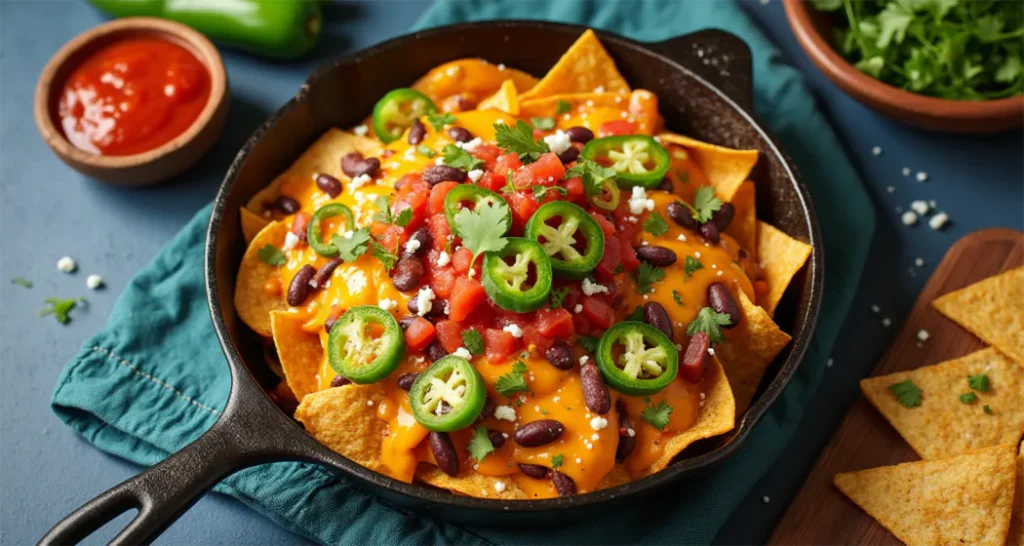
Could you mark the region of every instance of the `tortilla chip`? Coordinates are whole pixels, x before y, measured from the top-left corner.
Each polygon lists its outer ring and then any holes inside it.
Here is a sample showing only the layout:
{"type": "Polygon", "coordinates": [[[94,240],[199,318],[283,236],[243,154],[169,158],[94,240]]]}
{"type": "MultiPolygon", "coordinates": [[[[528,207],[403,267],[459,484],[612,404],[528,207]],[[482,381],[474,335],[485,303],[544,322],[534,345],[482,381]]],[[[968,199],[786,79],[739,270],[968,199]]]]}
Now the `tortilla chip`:
{"type": "Polygon", "coordinates": [[[749,177],[750,173],[758,161],[758,150],[740,150],[723,147],[699,141],[677,134],[665,132],[658,135],[661,140],[680,145],[684,147],[704,172],[715,189],[717,196],[724,201],[731,202],[741,186],[749,177]]]}
{"type": "Polygon", "coordinates": [[[513,80],[507,79],[502,85],[497,92],[480,102],[476,109],[482,110],[491,109],[495,109],[509,114],[515,116],[519,115],[520,108],[517,96],[517,91],[513,80]]]}
{"type": "Polygon", "coordinates": [[[318,373],[324,357],[324,352],[318,335],[308,332],[302,328],[304,322],[298,315],[285,311],[274,311],[270,313],[273,339],[286,381],[297,400],[302,400],[304,396],[319,390],[319,382],[318,373]]]}
{"type": "Polygon", "coordinates": [[[727,334],[727,342],[716,347],[716,356],[721,362],[735,398],[736,414],[741,415],[747,409],[755,394],[768,366],[772,363],[775,357],[790,341],[791,337],[780,329],[762,308],[752,303],[744,292],[739,291],[739,303],[744,316],[739,325],[727,334]]]}
{"type": "Polygon", "coordinates": [[[949,293],[934,300],[932,304],[936,309],[974,334],[1014,360],[1018,364],[1024,367],[1024,268],[1017,268],[983,280],[959,290],[949,293]]]}
{"type": "Polygon", "coordinates": [[[736,192],[730,202],[736,210],[733,219],[724,231],[724,233],[731,236],[749,253],[752,260],[756,263],[758,259],[756,252],[757,240],[757,226],[755,196],[755,184],[751,181],[745,181],[736,192]]]}
{"type": "Polygon", "coordinates": [[[536,117],[553,117],[558,128],[565,129],[575,126],[583,126],[597,133],[604,122],[613,119],[627,118],[636,124],[636,133],[653,135],[661,123],[660,115],[657,111],[657,97],[649,91],[641,89],[628,93],[597,93],[587,92],[552,95],[527,101],[520,98],[520,118],[526,120],[536,117]],[[559,115],[556,114],[560,105],[564,106],[563,102],[568,104],[568,110],[559,115]]]}
{"type": "Polygon", "coordinates": [[[259,232],[270,223],[270,220],[259,215],[243,207],[240,210],[240,220],[244,238],[247,244],[251,242],[259,232]]]}
{"type": "Polygon", "coordinates": [[[427,95],[441,108],[445,100],[456,95],[468,95],[478,99],[492,95],[500,89],[496,82],[512,81],[518,93],[522,93],[534,87],[538,81],[535,77],[522,71],[493,64],[480,58],[468,58],[455,60],[436,66],[414,83],[411,87],[427,95]]]}
{"type": "Polygon", "coordinates": [[[519,96],[521,102],[531,99],[546,97],[557,94],[599,92],[615,93],[630,92],[631,88],[616,68],[614,61],[603,47],[594,32],[588,28],[539,82],[531,89],[519,96]]]}
{"type": "Polygon", "coordinates": [[[610,472],[606,474],[602,480],[598,485],[596,490],[606,489],[618,486],[633,481],[625,467],[622,463],[616,463],[610,472]]]}
{"type": "Polygon", "coordinates": [[[305,426],[306,431],[318,441],[334,451],[367,468],[380,473],[387,473],[381,457],[382,440],[388,432],[388,423],[377,416],[377,407],[385,398],[383,387],[379,384],[364,385],[350,384],[313,393],[303,398],[295,413],[295,418],[305,426]]]}
{"type": "Polygon", "coordinates": [[[812,251],[811,245],[797,240],[774,227],[762,221],[757,221],[757,245],[756,254],[769,289],[766,301],[756,302],[763,307],[770,317],[774,315],[776,307],[783,296],[792,279],[805,264],[812,251]]]}
{"type": "Polygon", "coordinates": [[[644,474],[648,474],[660,471],[667,467],[676,456],[696,441],[716,436],[732,430],[735,424],[736,406],[732,391],[726,378],[721,364],[717,358],[712,360],[706,371],[702,385],[705,389],[704,404],[697,422],[690,428],[667,440],[662,454],[644,474]]]}
{"type": "Polygon", "coordinates": [[[421,463],[417,468],[416,478],[426,484],[470,497],[495,499],[522,500],[527,499],[527,495],[515,482],[511,477],[505,477],[485,476],[471,469],[464,470],[456,477],[449,476],[433,465],[421,463]],[[498,482],[505,484],[503,489],[500,493],[495,487],[498,482]]]}
{"type": "Polygon", "coordinates": [[[914,462],[835,475],[834,483],[843,493],[908,546],[941,544],[1002,545],[1007,533],[1011,511],[1016,463],[1012,444],[982,449],[943,459],[914,462]]]}
{"type": "Polygon", "coordinates": [[[278,267],[267,264],[259,259],[257,252],[268,244],[278,248],[283,245],[286,233],[291,229],[287,222],[272,222],[255,236],[242,258],[237,276],[234,297],[235,307],[241,320],[260,336],[271,337],[272,333],[270,312],[287,309],[285,301],[279,296],[268,294],[264,288],[268,281],[278,278],[278,267]]]}
{"type": "Polygon", "coordinates": [[[1007,546],[1024,546],[1024,442],[1022,442],[1017,458],[1017,467],[1015,493],[1009,533],[1007,539],[1007,546]]]}

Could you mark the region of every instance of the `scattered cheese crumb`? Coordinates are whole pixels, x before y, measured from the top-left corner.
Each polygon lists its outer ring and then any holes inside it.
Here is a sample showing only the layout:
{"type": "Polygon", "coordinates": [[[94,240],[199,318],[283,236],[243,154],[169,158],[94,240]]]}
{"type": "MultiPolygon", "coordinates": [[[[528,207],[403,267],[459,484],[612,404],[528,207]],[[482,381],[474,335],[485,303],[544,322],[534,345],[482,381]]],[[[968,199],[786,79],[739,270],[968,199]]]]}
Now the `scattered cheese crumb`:
{"type": "Polygon", "coordinates": [[[467,142],[456,142],[456,146],[457,146],[468,152],[472,153],[483,143],[481,138],[477,137],[467,142]]]}
{"type": "Polygon", "coordinates": [[[88,276],[86,280],[86,284],[89,289],[98,289],[103,286],[104,282],[101,276],[96,274],[93,274],[88,276]]]}
{"type": "Polygon", "coordinates": [[[415,238],[411,238],[405,243],[404,247],[405,251],[411,254],[413,254],[420,249],[421,243],[419,239],[415,238]]]}
{"type": "Polygon", "coordinates": [[[910,209],[922,216],[927,214],[929,210],[929,206],[927,202],[922,200],[914,200],[910,205],[910,209]]]}
{"type": "Polygon", "coordinates": [[[357,126],[353,129],[353,133],[359,136],[364,136],[368,134],[369,129],[367,125],[363,124],[357,126]]]}
{"type": "Polygon", "coordinates": [[[915,262],[914,262],[917,267],[923,267],[925,264],[924,260],[921,258],[919,257],[915,259],[915,262]]]}
{"type": "Polygon", "coordinates": [[[515,421],[516,419],[516,414],[515,410],[512,406],[504,405],[500,405],[495,408],[494,415],[498,420],[515,421]]]}
{"type": "Polygon", "coordinates": [[[349,185],[349,189],[350,193],[355,193],[354,190],[372,182],[372,178],[367,174],[363,174],[354,178],[349,185]]]}
{"type": "Polygon", "coordinates": [[[903,176],[909,176],[911,173],[911,169],[907,167],[903,167],[905,168],[902,168],[902,172],[903,176]]]}
{"type": "Polygon", "coordinates": [[[908,226],[913,225],[917,223],[918,217],[916,213],[912,211],[907,211],[902,214],[901,219],[902,223],[908,226]]]}
{"type": "Polygon", "coordinates": [[[876,156],[878,156],[882,154],[882,148],[878,146],[876,146],[872,148],[872,154],[876,156]]]}
{"type": "Polygon", "coordinates": [[[827,361],[826,366],[828,367],[832,367],[834,363],[834,362],[833,358],[830,357],[827,361]]]}
{"type": "Polygon", "coordinates": [[[762,498],[762,502],[766,504],[770,502],[770,498],[767,496],[763,496],[762,498]]]}
{"type": "Polygon", "coordinates": [[[472,358],[472,354],[464,347],[460,347],[452,354],[455,356],[466,360],[470,360],[472,358]]]}
{"type": "Polygon", "coordinates": [[[299,237],[293,232],[289,231],[286,234],[284,243],[281,250],[285,252],[292,250],[300,241],[299,237]]]}
{"type": "Polygon", "coordinates": [[[359,269],[347,275],[346,278],[346,284],[350,294],[356,294],[365,289],[368,283],[365,273],[359,269]]]}
{"type": "Polygon", "coordinates": [[[374,401],[372,400],[368,400],[367,402],[367,406],[372,406],[374,405],[374,401]]]}
{"type": "Polygon", "coordinates": [[[589,360],[589,356],[587,355],[582,355],[579,359],[579,364],[582,366],[588,362],[589,360]]]}
{"type": "Polygon", "coordinates": [[[677,236],[677,240],[685,242],[687,239],[685,235],[684,234],[680,234],[677,236]]]}
{"type": "Polygon", "coordinates": [[[597,417],[593,417],[590,421],[590,425],[593,430],[598,431],[603,429],[607,427],[608,423],[607,419],[598,415],[597,417]]]}
{"type": "Polygon", "coordinates": [[[581,285],[582,291],[585,295],[590,296],[600,293],[608,293],[609,291],[608,287],[598,283],[596,283],[589,278],[584,278],[581,285]]]}
{"type": "Polygon", "coordinates": [[[628,203],[631,213],[635,215],[642,214],[645,210],[650,211],[654,210],[655,204],[653,200],[647,198],[645,189],[641,186],[634,186],[628,203]]]}
{"type": "Polygon", "coordinates": [[[68,273],[75,271],[77,269],[77,265],[75,261],[69,256],[64,256],[58,260],[57,265],[58,270],[68,273]]]}
{"type": "Polygon", "coordinates": [[[596,94],[605,93],[605,89],[604,85],[599,85],[593,89],[593,93],[598,93],[596,94]]]}
{"type": "Polygon", "coordinates": [[[927,173],[923,172],[924,171],[920,171],[918,172],[917,172],[915,177],[918,182],[924,182],[929,179],[927,173]]]}
{"type": "Polygon", "coordinates": [[[441,267],[445,266],[449,264],[451,260],[450,255],[446,251],[442,250],[438,256],[437,261],[437,265],[441,267]]]}
{"type": "Polygon", "coordinates": [[[582,304],[576,304],[574,307],[574,312],[578,314],[579,313],[583,310],[583,308],[582,304]]]}
{"type": "Polygon", "coordinates": [[[475,183],[479,181],[482,177],[484,175],[484,171],[480,169],[472,169],[467,174],[471,181],[475,183]]]}
{"type": "Polygon", "coordinates": [[[505,483],[501,481],[496,481],[494,485],[494,489],[499,493],[501,493],[505,491],[506,487],[505,483]]]}
{"type": "Polygon", "coordinates": [[[577,464],[581,464],[582,463],[582,459],[578,457],[575,460],[575,461],[577,464]]]}
{"type": "Polygon", "coordinates": [[[894,193],[895,189],[893,186],[887,186],[886,191],[889,193],[894,193]]]}
{"type": "Polygon", "coordinates": [[[714,348],[710,347],[709,346],[708,353],[709,355],[713,356],[715,355],[715,351],[714,348]]]}
{"type": "Polygon", "coordinates": [[[416,299],[418,309],[416,313],[420,316],[424,316],[432,310],[433,306],[432,302],[435,296],[433,290],[427,286],[423,286],[417,294],[416,299]]]}
{"type": "Polygon", "coordinates": [[[946,225],[949,219],[948,215],[944,212],[940,212],[929,220],[929,226],[934,230],[940,230],[946,225]]]}
{"type": "Polygon", "coordinates": [[[572,147],[571,141],[568,134],[559,129],[554,134],[543,137],[543,140],[547,145],[552,153],[561,154],[572,147]]]}
{"type": "Polygon", "coordinates": [[[517,338],[521,338],[525,332],[516,324],[509,324],[503,328],[504,331],[510,333],[513,337],[517,338]]]}
{"type": "Polygon", "coordinates": [[[917,335],[917,339],[922,342],[927,341],[930,337],[930,333],[926,330],[922,329],[918,331],[917,335]]]}
{"type": "Polygon", "coordinates": [[[883,327],[889,327],[891,324],[891,319],[887,317],[883,317],[882,322],[883,327]]]}
{"type": "Polygon", "coordinates": [[[872,312],[876,313],[880,312],[880,307],[877,305],[872,305],[871,308],[872,312]]]}
{"type": "Polygon", "coordinates": [[[386,298],[381,298],[378,303],[378,306],[385,311],[389,311],[397,307],[398,301],[386,298]]]}

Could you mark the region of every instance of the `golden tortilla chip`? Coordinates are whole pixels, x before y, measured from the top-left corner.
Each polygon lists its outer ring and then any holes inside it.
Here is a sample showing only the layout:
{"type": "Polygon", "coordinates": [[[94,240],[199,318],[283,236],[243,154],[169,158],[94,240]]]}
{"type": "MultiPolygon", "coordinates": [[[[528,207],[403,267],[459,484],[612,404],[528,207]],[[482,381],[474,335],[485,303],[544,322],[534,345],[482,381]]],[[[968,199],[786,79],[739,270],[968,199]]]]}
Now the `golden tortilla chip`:
{"type": "Polygon", "coordinates": [[[527,496],[511,477],[505,477],[485,476],[471,469],[462,470],[458,476],[454,477],[449,476],[433,465],[421,463],[417,468],[416,478],[426,484],[470,497],[481,498],[513,500],[526,500],[527,496]],[[495,487],[503,489],[500,493],[495,487]],[[500,482],[503,486],[497,486],[500,482]]]}
{"type": "Polygon", "coordinates": [[[513,80],[507,79],[502,85],[497,92],[480,102],[476,109],[482,110],[491,109],[495,109],[509,114],[515,116],[519,115],[520,108],[517,96],[517,91],[513,80]]]}
{"type": "Polygon", "coordinates": [[[622,463],[616,463],[610,472],[605,475],[601,482],[597,486],[596,490],[606,489],[619,486],[632,481],[632,479],[625,467],[622,463]]]}
{"type": "Polygon", "coordinates": [[[1007,546],[1024,546],[1024,442],[1022,442],[1017,458],[1017,469],[1013,508],[1011,516],[1010,530],[1007,539],[1007,546]]]}
{"type": "Polygon", "coordinates": [[[661,140],[680,145],[684,147],[705,174],[715,189],[717,196],[722,200],[731,202],[741,186],[749,177],[750,173],[758,161],[758,150],[740,150],[723,147],[692,139],[688,137],[666,132],[658,135],[661,140]]]}
{"type": "Polygon", "coordinates": [[[247,244],[251,242],[259,232],[270,223],[270,220],[259,215],[243,207],[240,210],[240,218],[243,236],[247,244]]]}
{"type": "Polygon", "coordinates": [[[949,293],[934,300],[932,304],[936,309],[974,334],[1014,360],[1019,365],[1024,366],[1024,268],[1017,268],[983,280],[959,290],[949,293]]]}
{"type": "Polygon", "coordinates": [[[724,233],[731,236],[750,254],[750,258],[756,263],[758,259],[756,252],[757,248],[757,225],[755,195],[755,184],[751,181],[745,181],[736,192],[730,202],[736,210],[733,219],[724,231],[724,233]]]}
{"type": "Polygon", "coordinates": [[[1007,533],[1011,511],[1016,463],[1012,444],[982,449],[943,459],[914,462],[835,475],[834,484],[855,503],[907,545],[1002,545],[1007,533]]]}
{"type": "Polygon", "coordinates": [[[268,245],[279,248],[283,245],[286,233],[291,229],[287,222],[273,222],[257,234],[247,249],[241,261],[236,279],[234,299],[236,309],[241,320],[260,336],[271,337],[272,333],[270,312],[287,309],[287,305],[280,295],[268,293],[266,289],[268,282],[278,281],[278,268],[259,260],[258,251],[268,245]]]}
{"type": "Polygon", "coordinates": [[[757,232],[757,245],[756,254],[769,289],[766,301],[756,302],[763,307],[770,317],[774,315],[776,307],[783,296],[792,279],[802,268],[811,254],[813,248],[809,244],[796,240],[773,226],[762,221],[758,221],[757,232]]]}
{"type": "Polygon", "coordinates": [[[495,94],[503,82],[511,80],[517,92],[522,93],[534,87],[538,81],[535,77],[522,71],[490,63],[486,60],[475,58],[468,58],[451,61],[435,67],[415,82],[411,87],[425,94],[443,110],[447,110],[445,102],[449,99],[458,96],[463,96],[478,101],[495,94]]]}
{"type": "Polygon", "coordinates": [[[747,409],[755,394],[768,366],[772,363],[775,357],[790,341],[791,337],[780,329],[762,308],[752,303],[744,292],[739,291],[739,302],[743,316],[740,324],[730,331],[726,342],[715,348],[716,356],[721,362],[735,398],[736,414],[741,415],[747,409]]]}
{"type": "Polygon", "coordinates": [[[1024,370],[992,348],[986,348],[957,359],[908,371],[864,379],[860,384],[864,394],[923,459],[935,459],[958,454],[985,447],[1018,442],[1024,431],[1024,370]],[[918,407],[907,408],[888,390],[889,386],[911,379],[922,391],[921,403],[918,407]],[[986,392],[973,392],[967,383],[967,376],[977,374],[987,374],[990,386],[986,392]],[[972,392],[978,397],[970,404],[962,403],[959,395],[972,392]],[[991,415],[983,411],[986,406],[990,408],[991,415]]]}
{"type": "Polygon", "coordinates": [[[270,313],[273,339],[286,381],[296,399],[301,401],[305,395],[319,391],[319,382],[318,373],[324,357],[324,353],[319,336],[302,329],[304,321],[296,314],[285,311],[274,311],[270,313]]]}
{"type": "Polygon", "coordinates": [[[639,89],[628,93],[595,93],[587,92],[552,95],[527,101],[520,99],[520,118],[526,120],[536,117],[553,117],[558,128],[565,129],[575,126],[582,126],[598,133],[602,124],[610,120],[628,119],[636,124],[636,133],[651,135],[661,126],[661,117],[657,110],[657,97],[648,90],[639,89]],[[560,106],[564,107],[568,103],[568,110],[563,110],[561,115],[557,115],[560,106]]]}
{"type": "Polygon", "coordinates": [[[588,28],[539,82],[528,91],[520,95],[520,101],[524,102],[530,99],[540,98],[558,94],[599,92],[616,93],[631,92],[630,86],[618,71],[613,60],[601,44],[595,33],[588,28]]]}
{"type": "Polygon", "coordinates": [[[340,387],[336,387],[313,393],[303,398],[295,413],[295,418],[303,424],[307,432],[318,441],[334,451],[371,470],[382,473],[387,473],[381,455],[382,440],[388,432],[388,423],[377,416],[377,406],[386,398],[381,384],[360,385],[350,384],[340,387]]]}

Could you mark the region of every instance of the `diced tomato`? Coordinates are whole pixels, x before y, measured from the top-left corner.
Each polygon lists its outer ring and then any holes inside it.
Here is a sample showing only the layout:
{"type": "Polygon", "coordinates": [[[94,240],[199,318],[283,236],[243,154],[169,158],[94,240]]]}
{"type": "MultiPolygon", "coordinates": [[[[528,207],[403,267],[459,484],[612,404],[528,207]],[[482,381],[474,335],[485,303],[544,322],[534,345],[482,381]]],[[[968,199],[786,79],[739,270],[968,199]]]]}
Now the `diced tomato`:
{"type": "Polygon", "coordinates": [[[464,327],[457,322],[449,320],[442,320],[437,323],[435,327],[437,338],[444,349],[449,353],[453,353],[459,348],[463,346],[462,333],[464,327]]]}
{"type": "MultiPolygon", "coordinates": [[[[473,327],[480,331],[490,328],[495,326],[495,322],[494,311],[490,305],[483,304],[475,307],[470,313],[462,322],[464,328],[469,327],[473,327]]],[[[489,301],[484,303],[490,303],[489,301]]]]}
{"type": "Polygon", "coordinates": [[[517,191],[508,196],[507,200],[511,209],[512,217],[512,231],[513,235],[518,235],[522,233],[526,223],[530,219],[540,206],[533,194],[528,192],[521,192],[517,191]]]}
{"type": "Polygon", "coordinates": [[[620,260],[625,270],[631,271],[639,267],[640,262],[632,245],[632,238],[624,231],[618,232],[620,260]]]}
{"type": "Polygon", "coordinates": [[[510,153],[500,156],[497,160],[493,171],[504,179],[507,179],[507,175],[509,171],[515,172],[519,170],[523,164],[516,153],[510,153]]]}
{"type": "Polygon", "coordinates": [[[484,335],[484,342],[486,357],[491,364],[498,364],[506,360],[518,350],[519,341],[510,333],[499,329],[490,328],[485,330],[484,335]]]}
{"type": "Polygon", "coordinates": [[[605,122],[599,126],[598,133],[598,137],[603,137],[617,135],[632,135],[637,133],[637,126],[635,122],[622,119],[605,122]]]}
{"type": "Polygon", "coordinates": [[[595,269],[599,280],[604,281],[611,281],[615,274],[615,270],[620,266],[620,260],[619,239],[612,234],[605,237],[605,244],[603,253],[599,262],[595,269]]]}
{"type": "Polygon", "coordinates": [[[531,314],[519,313],[504,309],[498,306],[492,300],[488,300],[488,304],[491,308],[493,316],[493,325],[497,328],[502,328],[510,324],[519,324],[530,321],[531,314]]]}
{"type": "Polygon", "coordinates": [[[513,176],[513,184],[517,190],[530,190],[532,186],[536,184],[534,180],[533,172],[527,168],[521,168],[515,172],[513,176]]]}
{"type": "Polygon", "coordinates": [[[429,216],[428,209],[428,203],[431,191],[429,185],[423,182],[418,182],[420,183],[408,186],[399,192],[392,206],[392,212],[396,215],[407,208],[413,210],[413,217],[406,227],[411,232],[424,224],[429,216]]]}
{"type": "Polygon", "coordinates": [[[499,192],[507,183],[507,177],[499,175],[493,172],[486,172],[478,183],[478,185],[492,191],[499,192]]]}
{"type": "Polygon", "coordinates": [[[427,254],[428,264],[426,282],[434,292],[437,298],[447,298],[451,293],[456,277],[455,273],[451,265],[447,264],[443,266],[438,266],[438,260],[440,253],[438,250],[430,249],[427,254]]]}
{"type": "Polygon", "coordinates": [[[554,153],[546,153],[540,156],[538,160],[525,167],[530,170],[533,176],[535,183],[539,185],[552,186],[565,177],[565,169],[560,159],[554,153]]]}
{"type": "Polygon", "coordinates": [[[473,256],[471,251],[465,247],[461,247],[454,251],[451,257],[451,263],[456,273],[460,275],[466,274],[470,267],[473,256]]]}
{"type": "Polygon", "coordinates": [[[451,181],[447,181],[436,184],[430,191],[429,204],[429,211],[431,215],[440,214],[444,213],[444,203],[446,195],[459,183],[451,181]]]}
{"type": "Polygon", "coordinates": [[[408,191],[430,190],[430,185],[422,180],[420,173],[411,173],[403,176],[395,185],[396,191],[400,193],[408,191]]]}
{"type": "Polygon", "coordinates": [[[456,281],[449,299],[449,319],[456,321],[461,321],[468,317],[475,307],[479,306],[485,303],[487,299],[487,295],[481,283],[474,279],[467,277],[460,277],[456,281]]]}
{"type": "Polygon", "coordinates": [[[539,333],[547,337],[558,339],[571,339],[574,334],[573,324],[571,315],[566,309],[560,308],[552,309],[544,308],[536,312],[535,324],[539,333]]]}
{"type": "Polygon", "coordinates": [[[528,324],[522,328],[524,332],[522,339],[523,344],[527,347],[533,346],[542,354],[553,345],[554,340],[543,335],[539,331],[536,325],[532,324],[528,324]]]}
{"type": "Polygon", "coordinates": [[[290,231],[301,238],[299,239],[305,240],[305,235],[307,231],[307,226],[310,216],[307,212],[301,212],[296,213],[293,219],[292,226],[290,231]]]}
{"type": "Polygon", "coordinates": [[[562,183],[562,187],[566,189],[567,193],[564,199],[581,205],[585,199],[585,189],[582,181],[580,178],[574,177],[566,180],[562,183]]]}
{"type": "Polygon", "coordinates": [[[386,225],[384,231],[377,238],[379,243],[391,252],[396,253],[398,248],[401,243],[405,229],[396,225],[386,225]]]}
{"type": "Polygon", "coordinates": [[[493,170],[500,155],[502,155],[502,150],[494,145],[484,143],[477,146],[474,150],[471,155],[485,162],[486,170],[493,170]]]}
{"type": "Polygon", "coordinates": [[[435,337],[435,327],[431,322],[422,317],[414,317],[407,325],[404,332],[405,341],[408,348],[414,351],[420,351],[427,347],[435,337]]]}
{"type": "Polygon", "coordinates": [[[611,305],[599,298],[591,296],[583,297],[583,308],[581,314],[598,327],[602,329],[606,329],[610,327],[614,321],[614,311],[611,305]]]}
{"type": "Polygon", "coordinates": [[[606,239],[613,235],[615,232],[615,225],[602,214],[595,211],[590,211],[590,215],[596,220],[602,229],[603,232],[606,239]]]}
{"type": "Polygon", "coordinates": [[[567,288],[568,292],[563,302],[563,308],[570,310],[574,310],[576,304],[582,303],[582,298],[583,296],[580,284],[579,282],[575,281],[561,283],[557,280],[553,286],[553,290],[558,289],[567,288]]]}
{"type": "Polygon", "coordinates": [[[447,217],[443,214],[438,213],[431,216],[428,220],[428,226],[433,237],[433,248],[439,251],[444,249],[448,241],[448,236],[451,235],[451,229],[447,217]]]}

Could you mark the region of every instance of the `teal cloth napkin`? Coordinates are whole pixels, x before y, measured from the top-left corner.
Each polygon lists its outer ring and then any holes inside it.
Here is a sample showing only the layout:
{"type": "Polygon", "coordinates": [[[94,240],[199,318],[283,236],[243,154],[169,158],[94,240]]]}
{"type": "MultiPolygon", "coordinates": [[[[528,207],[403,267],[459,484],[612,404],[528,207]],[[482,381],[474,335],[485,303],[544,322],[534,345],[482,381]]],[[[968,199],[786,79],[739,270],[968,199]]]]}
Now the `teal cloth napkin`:
{"type": "MultiPolygon", "coordinates": [[[[802,367],[738,453],[716,469],[638,503],[618,507],[615,517],[540,530],[462,525],[421,517],[367,493],[316,465],[301,463],[274,463],[247,469],[225,479],[214,490],[235,497],[287,529],[325,544],[530,543],[708,543],[741,499],[772,464],[797,427],[804,406],[818,384],[835,337],[845,317],[859,280],[874,226],[874,215],[862,186],[830,127],[825,122],[801,78],[732,2],[655,1],[621,2],[443,0],[432,7],[418,26],[422,28],[458,21],[503,18],[533,18],[578,23],[617,32],[642,41],[656,41],[704,28],[721,28],[744,38],[754,53],[755,110],[795,161],[812,192],[826,245],[826,290],[817,331],[802,367]]],[[[210,210],[207,206],[125,288],[105,329],[89,340],[60,376],[51,404],[58,417],[98,448],[143,465],[152,465],[196,438],[214,423],[229,394],[229,373],[209,320],[202,277],[204,236],[210,210]]]]}

